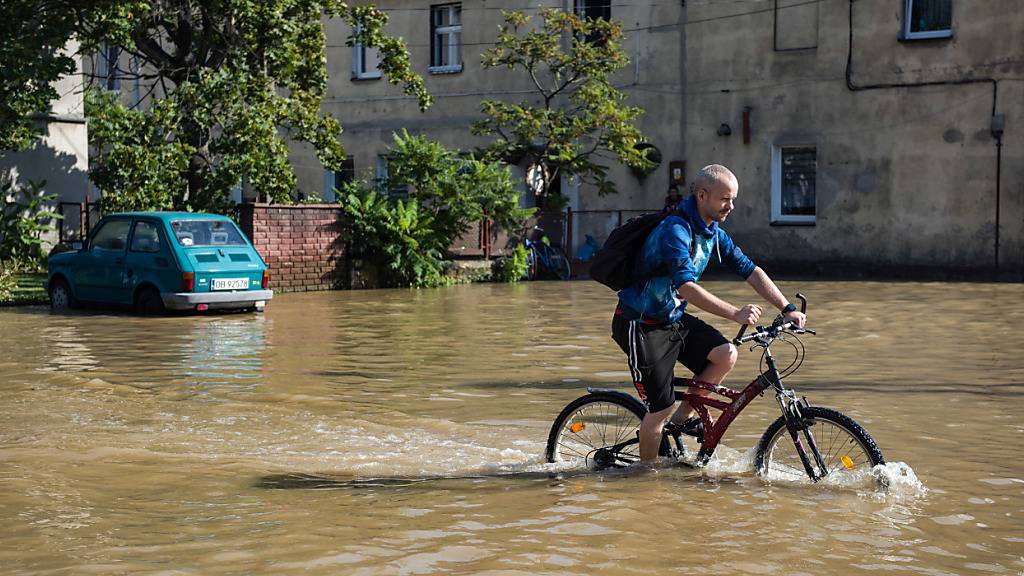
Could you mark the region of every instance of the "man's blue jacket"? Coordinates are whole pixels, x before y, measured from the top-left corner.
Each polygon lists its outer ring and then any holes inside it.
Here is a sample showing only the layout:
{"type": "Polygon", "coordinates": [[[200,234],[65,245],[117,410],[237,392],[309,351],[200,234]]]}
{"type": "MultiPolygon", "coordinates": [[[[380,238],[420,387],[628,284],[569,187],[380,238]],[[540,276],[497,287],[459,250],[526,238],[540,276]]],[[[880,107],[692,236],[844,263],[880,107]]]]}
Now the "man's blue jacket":
{"type": "Polygon", "coordinates": [[[745,280],[757,267],[735,244],[716,221],[707,227],[697,212],[696,198],[692,195],[679,203],[677,210],[667,217],[650,233],[643,246],[637,265],[638,278],[652,277],[619,291],[619,311],[626,319],[658,324],[674,322],[682,318],[687,302],[677,296],[676,290],[685,283],[699,281],[713,253],[717,253],[719,261],[727,264],[745,280]]]}

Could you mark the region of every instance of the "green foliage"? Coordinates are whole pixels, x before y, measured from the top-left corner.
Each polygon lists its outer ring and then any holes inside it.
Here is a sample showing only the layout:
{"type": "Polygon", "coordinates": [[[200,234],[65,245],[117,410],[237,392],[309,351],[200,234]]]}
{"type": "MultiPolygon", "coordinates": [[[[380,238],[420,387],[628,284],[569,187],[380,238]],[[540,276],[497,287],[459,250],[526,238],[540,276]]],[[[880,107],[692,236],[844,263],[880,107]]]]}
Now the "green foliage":
{"type": "Polygon", "coordinates": [[[175,203],[175,199],[184,197],[188,189],[185,174],[193,148],[177,140],[173,134],[181,118],[176,102],[172,100],[158,100],[146,111],[126,108],[118,103],[115,94],[99,90],[88,90],[85,97],[86,111],[90,119],[89,134],[94,150],[90,178],[104,192],[102,204],[104,212],[170,210],[180,208],[216,211],[229,197],[206,190],[208,196],[204,202],[194,202],[184,206],[175,203]]]}
{"type": "Polygon", "coordinates": [[[17,266],[12,262],[0,260],[0,302],[6,302],[11,300],[15,289],[17,285],[17,266]]]}
{"type": "Polygon", "coordinates": [[[474,223],[488,218],[506,229],[518,229],[524,219],[533,213],[533,209],[521,209],[518,205],[518,191],[508,167],[499,162],[479,160],[471,156],[464,157],[438,143],[421,136],[413,136],[404,131],[394,135],[394,144],[388,152],[388,186],[405,185],[410,187],[410,196],[417,200],[429,212],[435,232],[449,244],[469,230],[474,223]]]}
{"type": "Polygon", "coordinates": [[[42,235],[51,229],[54,221],[62,217],[49,208],[48,204],[56,199],[56,195],[47,195],[44,191],[45,181],[39,183],[30,181],[28,187],[15,187],[11,182],[5,182],[0,188],[0,260],[28,269],[37,268],[43,264],[45,257],[42,248],[42,235]]]}
{"type": "Polygon", "coordinates": [[[381,271],[385,285],[394,286],[434,287],[445,284],[442,273],[444,246],[440,246],[429,215],[421,211],[419,203],[415,199],[390,203],[387,198],[371,188],[351,184],[342,192],[341,203],[351,220],[351,243],[354,255],[382,266],[381,271]]]}
{"type": "Polygon", "coordinates": [[[532,211],[518,208],[518,193],[507,165],[462,157],[436,142],[404,133],[397,135],[389,156],[389,185],[404,184],[410,188],[408,200],[390,201],[386,196],[364,183],[349,184],[339,192],[340,202],[351,219],[352,235],[351,244],[354,255],[383,266],[385,285],[428,287],[450,284],[453,280],[444,273],[444,261],[447,248],[474,224],[485,219],[490,219],[509,229],[518,229],[532,211]]]}
{"type": "Polygon", "coordinates": [[[495,261],[494,274],[494,279],[500,282],[515,283],[521,280],[527,276],[528,268],[528,254],[524,244],[517,244],[508,256],[499,259],[495,261]]]}
{"type": "MultiPolygon", "coordinates": [[[[60,96],[52,84],[60,78],[74,73],[76,68],[74,58],[65,49],[77,30],[85,23],[97,24],[111,18],[125,18],[139,2],[119,0],[3,0],[0,4],[0,20],[4,27],[0,42],[0,150],[18,150],[28,148],[40,134],[38,125],[33,121],[33,114],[50,112],[52,101],[60,96]]],[[[96,43],[86,40],[84,46],[94,48],[96,43]]]]}
{"type": "Polygon", "coordinates": [[[540,24],[529,28],[531,17],[521,12],[505,12],[495,47],[481,55],[484,68],[503,67],[524,72],[531,79],[541,100],[539,107],[527,101],[517,104],[485,99],[480,107],[486,118],[474,124],[473,133],[481,135],[497,135],[486,151],[491,158],[526,158],[541,170],[542,182],[541,197],[561,195],[550,186],[561,175],[579,177],[582,181],[596,185],[600,194],[615,192],[614,184],[606,178],[608,167],[595,161],[600,152],[609,153],[626,165],[643,170],[651,165],[645,153],[635,147],[645,139],[632,122],[642,113],[641,109],[625,105],[626,95],[611,86],[609,76],[629,63],[621,46],[622,29],[619,23],[602,19],[585,19],[561,10],[546,8],[540,10],[540,24]],[[567,50],[563,43],[567,38],[570,44],[567,50]]]}
{"type": "Polygon", "coordinates": [[[90,174],[104,194],[105,207],[136,208],[164,207],[182,210],[224,211],[232,189],[244,178],[263,200],[289,203],[297,180],[288,158],[287,140],[310,143],[325,167],[336,168],[346,155],[338,139],[342,128],[336,119],[320,111],[328,80],[322,16],[338,17],[350,24],[359,23],[359,31],[353,38],[382,51],[380,67],[392,83],[398,83],[425,108],[431,101],[421,78],[410,70],[405,43],[383,35],[388,16],[371,6],[352,7],[336,0],[218,0],[207,2],[181,2],[177,0],[123,0],[121,8],[79,21],[76,30],[87,46],[96,47],[101,39],[118,41],[138,62],[145,83],[160,87],[160,96],[142,110],[127,110],[114,98],[91,97],[88,108],[91,145],[100,150],[90,174]],[[102,126],[93,130],[93,119],[102,126]]]}
{"type": "Polygon", "coordinates": [[[71,21],[65,14],[42,14],[37,8],[38,2],[25,0],[6,0],[0,4],[0,14],[5,28],[0,37],[0,106],[0,150],[20,150],[28,147],[40,133],[32,121],[32,113],[49,112],[53,100],[59,97],[52,81],[75,70],[74,62],[62,49],[70,37],[71,21]]]}

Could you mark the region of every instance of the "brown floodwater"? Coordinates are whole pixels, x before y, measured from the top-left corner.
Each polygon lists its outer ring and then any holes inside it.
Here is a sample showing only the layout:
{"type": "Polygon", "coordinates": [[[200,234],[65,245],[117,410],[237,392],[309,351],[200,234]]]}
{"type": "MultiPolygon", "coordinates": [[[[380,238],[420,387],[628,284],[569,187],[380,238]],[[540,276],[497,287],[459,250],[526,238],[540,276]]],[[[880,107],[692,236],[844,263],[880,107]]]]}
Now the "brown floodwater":
{"type": "MultiPolygon", "coordinates": [[[[838,409],[860,421],[879,444],[889,464],[875,472],[883,482],[855,487],[769,483],[752,473],[751,450],[778,410],[770,396],[758,400],[736,421],[707,469],[665,466],[654,472],[556,473],[542,459],[549,426],[562,407],[594,385],[632,392],[623,355],[609,338],[613,293],[593,282],[474,285],[435,290],[358,291],[278,295],[263,314],[144,318],[100,310],[54,315],[42,306],[0,310],[0,572],[7,574],[657,574],[702,571],[711,574],[1024,574],[1024,286],[1017,284],[782,282],[787,294],[801,289],[811,299],[806,363],[787,382],[814,404],[838,409]]],[[[740,305],[754,296],[742,282],[709,282],[708,288],[740,305]]],[[[757,354],[745,351],[727,383],[741,388],[757,371],[757,354]]],[[[736,326],[714,320],[731,338],[736,326]]]]}

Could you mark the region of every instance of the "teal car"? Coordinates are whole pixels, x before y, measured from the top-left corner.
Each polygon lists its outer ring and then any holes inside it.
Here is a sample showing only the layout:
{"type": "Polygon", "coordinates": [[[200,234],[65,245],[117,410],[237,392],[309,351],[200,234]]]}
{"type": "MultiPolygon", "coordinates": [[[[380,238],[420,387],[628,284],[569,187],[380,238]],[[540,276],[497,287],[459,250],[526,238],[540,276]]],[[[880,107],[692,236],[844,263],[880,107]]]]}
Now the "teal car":
{"type": "Polygon", "coordinates": [[[265,262],[232,220],[221,215],[169,212],[113,213],[102,218],[79,249],[52,255],[49,259],[46,287],[53,309],[60,310],[74,307],[81,303],[129,306],[144,314],[154,314],[169,310],[254,309],[261,312],[274,293],[268,288],[269,274],[265,262]]]}

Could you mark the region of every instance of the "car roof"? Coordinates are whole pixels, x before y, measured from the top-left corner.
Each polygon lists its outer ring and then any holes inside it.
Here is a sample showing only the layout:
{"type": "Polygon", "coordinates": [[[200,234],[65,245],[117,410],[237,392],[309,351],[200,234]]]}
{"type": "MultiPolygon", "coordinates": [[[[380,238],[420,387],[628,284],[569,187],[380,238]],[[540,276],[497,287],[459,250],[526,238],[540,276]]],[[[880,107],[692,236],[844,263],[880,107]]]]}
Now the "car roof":
{"type": "Polygon", "coordinates": [[[211,220],[228,219],[228,217],[223,215],[206,213],[154,211],[152,212],[125,212],[108,214],[108,217],[145,217],[156,218],[164,220],[179,220],[183,219],[192,220],[211,220]]]}

